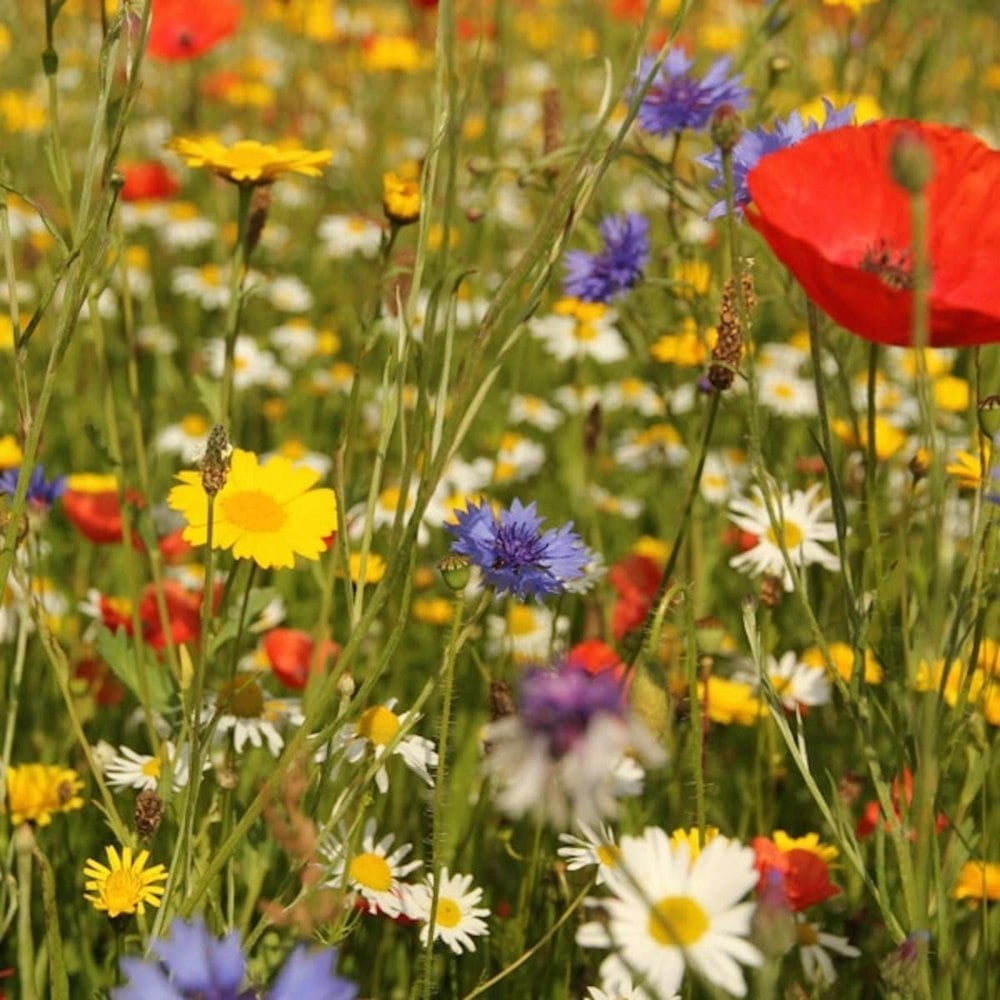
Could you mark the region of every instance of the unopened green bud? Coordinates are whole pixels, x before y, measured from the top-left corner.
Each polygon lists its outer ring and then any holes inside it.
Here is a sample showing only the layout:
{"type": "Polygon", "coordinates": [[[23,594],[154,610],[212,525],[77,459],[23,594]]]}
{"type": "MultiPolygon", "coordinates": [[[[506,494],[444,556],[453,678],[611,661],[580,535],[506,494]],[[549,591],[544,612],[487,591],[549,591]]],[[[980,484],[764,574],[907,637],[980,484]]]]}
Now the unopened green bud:
{"type": "Polygon", "coordinates": [[[463,555],[449,554],[439,561],[438,566],[445,584],[452,590],[456,592],[461,591],[468,585],[471,574],[471,568],[469,560],[463,555]]]}
{"type": "Polygon", "coordinates": [[[723,152],[731,152],[735,147],[743,132],[743,124],[740,116],[732,105],[728,103],[724,103],[717,108],[711,118],[709,128],[711,139],[723,152]]]}
{"type": "Polygon", "coordinates": [[[890,162],[893,179],[902,187],[912,194],[918,194],[925,189],[933,175],[934,167],[932,156],[922,138],[915,131],[903,131],[896,136],[892,144],[890,155],[890,162]]]}

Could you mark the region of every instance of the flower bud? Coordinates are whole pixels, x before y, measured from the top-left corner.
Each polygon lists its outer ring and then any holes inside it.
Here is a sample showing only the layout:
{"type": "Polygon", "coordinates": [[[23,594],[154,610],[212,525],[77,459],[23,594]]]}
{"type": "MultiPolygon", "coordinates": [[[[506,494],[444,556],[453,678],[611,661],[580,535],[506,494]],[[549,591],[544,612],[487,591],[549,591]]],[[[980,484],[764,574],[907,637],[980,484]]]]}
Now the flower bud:
{"type": "Polygon", "coordinates": [[[718,148],[724,152],[731,152],[735,147],[743,132],[743,125],[741,117],[733,106],[727,102],[719,106],[712,115],[709,125],[709,131],[712,140],[718,148]]]}
{"type": "Polygon", "coordinates": [[[915,132],[903,131],[893,141],[890,153],[890,164],[892,176],[896,183],[912,194],[919,194],[926,188],[934,172],[933,159],[924,141],[915,132]]]}
{"type": "Polygon", "coordinates": [[[469,582],[471,574],[471,568],[469,559],[460,555],[451,554],[444,557],[439,561],[438,566],[445,584],[453,591],[457,592],[465,589],[469,582]]]}

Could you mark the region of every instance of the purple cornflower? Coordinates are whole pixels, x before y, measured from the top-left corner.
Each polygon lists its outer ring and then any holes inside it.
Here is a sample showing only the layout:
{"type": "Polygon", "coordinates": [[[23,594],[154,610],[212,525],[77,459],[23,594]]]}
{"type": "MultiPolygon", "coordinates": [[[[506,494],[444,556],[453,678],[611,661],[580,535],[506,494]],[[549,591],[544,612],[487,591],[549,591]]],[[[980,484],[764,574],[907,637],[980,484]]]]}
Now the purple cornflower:
{"type": "Polygon", "coordinates": [[[565,666],[556,671],[538,668],[527,671],[522,678],[519,695],[519,711],[522,722],[532,732],[545,738],[551,758],[559,759],[572,749],[580,739],[584,737],[592,720],[601,713],[620,717],[623,713],[623,693],[621,683],[609,672],[593,674],[578,668],[565,666]]]}
{"type": "Polygon", "coordinates": [[[497,807],[514,818],[530,813],[561,828],[574,824],[593,826],[617,814],[619,798],[641,794],[644,772],[638,761],[650,766],[664,762],[665,754],[640,721],[629,713],[621,683],[608,672],[595,675],[564,662],[555,670],[535,668],[525,673],[521,682],[518,711],[501,717],[487,726],[483,737],[487,748],[485,769],[492,780],[497,807]]]}
{"type": "Polygon", "coordinates": [[[563,284],[563,294],[585,301],[607,303],[616,295],[633,287],[641,278],[650,255],[650,246],[648,236],[649,222],[638,212],[604,217],[599,227],[604,247],[598,254],[577,250],[567,252],[564,259],[566,273],[563,284]]]}
{"type": "MultiPolygon", "coordinates": [[[[700,79],[690,72],[694,60],[680,48],[675,47],[669,52],[641,103],[637,116],[640,127],[653,135],[664,136],[687,128],[698,130],[706,128],[713,113],[720,105],[727,103],[738,109],[747,108],[750,90],[742,85],[742,74],[730,75],[731,64],[728,57],[719,58],[700,79]]],[[[653,60],[645,57],[641,63],[635,82],[640,83],[649,75],[653,60]]]]}
{"type": "MultiPolygon", "coordinates": [[[[66,476],[59,476],[51,481],[46,481],[43,467],[37,464],[32,471],[29,482],[26,499],[30,510],[47,510],[62,495],[66,488],[66,476]]],[[[0,494],[14,495],[18,485],[20,469],[9,469],[0,474],[0,494]]]]}
{"type": "Polygon", "coordinates": [[[120,965],[129,980],[127,984],[112,991],[113,1000],[249,1000],[263,996],[270,1000],[353,1000],[357,992],[356,985],[333,974],[337,953],[331,949],[310,952],[300,945],[292,952],[269,991],[263,994],[252,988],[243,989],[246,973],[246,964],[239,932],[234,930],[219,941],[210,932],[199,916],[189,924],[178,917],[172,922],[169,939],[155,939],[151,946],[155,959],[122,958],[120,965]]]}
{"type": "Polygon", "coordinates": [[[582,576],[593,555],[573,528],[572,521],[557,529],[541,530],[543,519],[537,516],[535,502],[525,506],[516,498],[509,509],[502,509],[497,518],[487,502],[470,504],[467,510],[457,512],[457,524],[445,526],[456,537],[451,546],[452,552],[465,556],[481,570],[486,583],[501,593],[511,593],[523,600],[529,596],[554,595],[564,592],[566,584],[582,576]]]}
{"type": "MultiPolygon", "coordinates": [[[[811,134],[851,125],[855,114],[854,104],[849,104],[838,111],[825,97],[823,103],[827,114],[822,125],[813,119],[804,122],[798,110],[793,111],[786,120],[776,120],[770,129],[760,126],[743,134],[733,150],[732,162],[735,208],[739,211],[751,201],[747,184],[747,176],[763,156],[795,145],[811,134]]],[[[724,180],[721,153],[717,150],[698,158],[697,162],[712,169],[715,175],[708,185],[712,189],[724,188],[724,180]]],[[[708,219],[718,218],[726,213],[725,199],[715,203],[708,212],[708,219]]]]}

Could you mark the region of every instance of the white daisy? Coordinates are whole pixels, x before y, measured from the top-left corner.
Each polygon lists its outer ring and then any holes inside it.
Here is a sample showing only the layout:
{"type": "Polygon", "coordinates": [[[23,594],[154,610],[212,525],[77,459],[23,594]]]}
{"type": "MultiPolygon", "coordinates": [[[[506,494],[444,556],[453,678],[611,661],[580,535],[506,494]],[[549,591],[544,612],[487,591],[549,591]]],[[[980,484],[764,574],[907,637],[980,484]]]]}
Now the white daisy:
{"type": "Polygon", "coordinates": [[[364,257],[373,258],[378,254],[383,236],[382,227],[374,220],[358,215],[329,215],[321,220],[318,232],[327,256],[339,259],[348,257],[356,253],[364,257]]]}
{"type": "Polygon", "coordinates": [[[269,337],[270,343],[279,353],[284,363],[294,368],[301,367],[317,353],[319,342],[319,336],[312,324],[299,316],[274,328],[269,337]]]}
{"type": "Polygon", "coordinates": [[[400,756],[408,768],[423,779],[428,785],[433,786],[433,778],[429,769],[437,766],[438,758],[434,743],[430,739],[405,731],[419,721],[420,715],[411,711],[398,714],[394,711],[396,699],[392,698],[383,704],[371,707],[362,712],[358,722],[344,727],[333,737],[333,749],[343,749],[346,759],[351,763],[357,763],[370,757],[381,764],[376,772],[375,781],[380,792],[385,793],[390,785],[385,763],[389,755],[400,756]]]}
{"type": "Polygon", "coordinates": [[[201,717],[202,725],[208,725],[215,719],[215,734],[217,738],[232,732],[234,750],[239,756],[247,744],[260,749],[265,743],[272,756],[279,757],[285,742],[279,728],[282,724],[300,725],[303,720],[299,699],[290,698],[268,698],[256,680],[246,674],[240,674],[216,694],[206,697],[201,717]]]}
{"type": "Polygon", "coordinates": [[[596,484],[592,484],[588,489],[589,496],[596,509],[605,514],[618,516],[633,520],[640,516],[644,508],[643,502],[633,498],[614,494],[596,484]]]}
{"type": "MultiPolygon", "coordinates": [[[[117,753],[101,764],[109,785],[117,789],[157,790],[163,766],[167,764],[173,767],[172,785],[175,791],[186,786],[189,778],[189,754],[187,746],[178,754],[173,742],[162,742],[159,755],[141,754],[125,746],[120,746],[117,753]]],[[[207,759],[203,764],[206,769],[211,765],[207,759]]]]}
{"type": "Polygon", "coordinates": [[[608,923],[589,923],[579,929],[576,941],[585,947],[614,948],[623,965],[641,975],[655,995],[670,996],[678,991],[687,965],[695,974],[736,996],[746,996],[746,985],[739,964],[759,967],[764,959],[748,941],[755,904],[738,902],[758,883],[754,851],[726,838],[717,838],[706,845],[692,864],[686,841],[674,847],[664,830],[649,826],[640,837],[622,837],[620,865],[607,874],[607,884],[613,895],[604,901],[608,923]]]}
{"type": "Polygon", "coordinates": [[[586,824],[578,824],[582,836],[566,832],[559,835],[559,841],[563,846],[557,847],[557,855],[565,860],[567,869],[572,872],[592,867],[597,867],[596,884],[601,885],[606,883],[606,873],[617,865],[620,854],[612,829],[606,823],[601,823],[598,832],[586,824]]]}
{"type": "Polygon", "coordinates": [[[308,287],[296,275],[285,275],[273,278],[266,286],[265,295],[273,308],[284,312],[297,313],[305,312],[312,308],[314,298],[308,287]]]}
{"type": "MultiPolygon", "coordinates": [[[[800,569],[816,563],[830,571],[837,571],[840,567],[838,556],[819,543],[836,541],[836,526],[826,518],[832,507],[830,499],[817,500],[822,484],[816,483],[806,491],[795,490],[790,494],[784,491],[774,498],[773,506],[791,562],[800,569]]],[[[785,591],[793,591],[794,584],[767,512],[762,491],[755,485],[752,498],[736,498],[730,502],[729,517],[737,526],[758,538],[758,545],[730,559],[730,565],[737,570],[754,575],[764,574],[781,577],[785,591]]]]}
{"type": "Polygon", "coordinates": [[[555,400],[563,410],[572,415],[590,412],[594,406],[601,403],[601,391],[595,386],[566,384],[556,389],[552,395],[555,400]]]}
{"type": "Polygon", "coordinates": [[[811,380],[798,376],[780,368],[762,370],[758,377],[758,396],[761,406],[779,415],[791,417],[810,417],[817,415],[818,409],[814,385],[811,380]]]}
{"type": "Polygon", "coordinates": [[[600,303],[580,303],[575,300],[560,300],[552,314],[530,320],[528,324],[530,333],[543,344],[545,350],[558,360],[567,361],[588,357],[603,364],[621,361],[628,356],[627,343],[614,325],[617,315],[615,311],[600,303]]]}
{"type": "Polygon", "coordinates": [[[365,902],[369,913],[381,913],[392,918],[400,916],[404,911],[410,889],[401,880],[421,866],[420,860],[404,861],[413,848],[409,843],[392,850],[394,835],[390,833],[376,842],[374,820],[368,820],[365,825],[360,851],[351,854],[350,846],[341,840],[327,839],[320,850],[330,864],[325,884],[338,890],[348,887],[359,894],[365,902]]]}
{"type": "MultiPolygon", "coordinates": [[[[237,336],[234,352],[234,387],[240,391],[254,386],[266,386],[279,391],[287,389],[291,380],[289,372],[280,365],[272,352],[260,349],[252,337],[241,334],[237,336]]],[[[215,338],[208,343],[204,349],[204,355],[209,371],[213,378],[221,378],[224,370],[225,354],[225,342],[220,338],[215,338]]]]}
{"type": "Polygon", "coordinates": [[[564,650],[569,632],[569,619],[565,616],[558,616],[543,606],[535,604],[520,604],[510,601],[505,616],[490,615],[486,623],[489,656],[511,655],[518,662],[542,662],[548,660],[551,653],[564,650]]]}
{"type": "Polygon", "coordinates": [[[160,240],[170,249],[190,249],[206,245],[215,239],[218,229],[216,223],[200,215],[198,208],[193,202],[176,202],[166,207],[165,216],[150,224],[157,226],[160,240]]]}
{"type": "Polygon", "coordinates": [[[166,426],[156,435],[155,442],[157,450],[166,454],[176,454],[186,463],[193,463],[199,459],[203,453],[210,429],[209,421],[199,414],[188,414],[182,418],[180,422],[166,426]]]}
{"type": "Polygon", "coordinates": [[[507,432],[502,435],[493,472],[494,482],[499,484],[520,481],[530,477],[542,469],[546,460],[546,452],[544,446],[538,442],[513,432],[507,432]]]}
{"type": "Polygon", "coordinates": [[[828,950],[842,956],[852,958],[858,957],[861,953],[858,949],[850,945],[846,938],[820,931],[818,926],[808,921],[803,913],[797,914],[799,951],[805,977],[811,983],[830,985],[836,981],[837,975],[828,950]]]}
{"type": "Polygon", "coordinates": [[[829,675],[822,667],[814,667],[800,661],[795,652],[786,652],[778,661],[772,656],[768,656],[768,676],[784,707],[790,711],[802,706],[817,706],[829,703],[832,693],[829,675]]]}
{"type": "Polygon", "coordinates": [[[227,307],[230,298],[229,279],[226,270],[215,264],[208,263],[200,267],[182,266],[176,267],[171,276],[171,290],[174,294],[197,300],[204,310],[223,309],[227,307]]]}
{"type": "MultiPolygon", "coordinates": [[[[440,872],[440,883],[434,923],[434,940],[443,942],[457,955],[475,950],[474,937],[488,935],[489,931],[485,918],[489,917],[490,909],[476,905],[482,900],[482,888],[472,888],[473,877],[469,875],[450,875],[446,867],[440,872]]],[[[406,891],[406,916],[421,922],[420,942],[427,946],[434,881],[433,875],[427,875],[424,882],[408,887],[406,891]]]]}
{"type": "Polygon", "coordinates": [[[614,451],[614,459],[622,466],[634,471],[641,471],[661,465],[678,468],[685,464],[688,457],[688,450],[684,445],[682,436],[673,425],[663,422],[654,424],[646,428],[629,430],[618,439],[614,451]]]}
{"type": "Polygon", "coordinates": [[[629,377],[607,384],[602,395],[602,404],[605,410],[614,411],[624,408],[631,408],[648,417],[662,417],[666,410],[664,399],[654,385],[638,378],[629,377]]]}
{"type": "MultiPolygon", "coordinates": [[[[649,993],[640,986],[635,985],[631,973],[616,955],[612,954],[603,961],[600,968],[601,988],[590,987],[585,1000],[654,1000],[649,993]]],[[[679,1000],[681,995],[678,993],[668,998],[656,997],[655,1000],[679,1000]]]]}
{"type": "Polygon", "coordinates": [[[713,450],[707,453],[699,486],[702,497],[712,504],[720,505],[726,502],[745,485],[748,472],[748,465],[745,453],[737,449],[713,450]]]}
{"type": "Polygon", "coordinates": [[[509,424],[527,423],[543,431],[552,431],[564,420],[563,412],[549,404],[541,397],[530,395],[515,395],[511,400],[508,415],[509,424]]]}

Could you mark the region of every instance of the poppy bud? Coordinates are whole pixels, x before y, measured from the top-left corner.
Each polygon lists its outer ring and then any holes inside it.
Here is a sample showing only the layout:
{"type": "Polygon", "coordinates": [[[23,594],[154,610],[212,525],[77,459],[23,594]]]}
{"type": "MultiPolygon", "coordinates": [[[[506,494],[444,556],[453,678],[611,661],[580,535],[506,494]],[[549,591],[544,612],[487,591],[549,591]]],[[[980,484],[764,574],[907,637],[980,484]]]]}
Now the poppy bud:
{"type": "Polygon", "coordinates": [[[933,160],[926,144],[916,133],[902,130],[894,139],[890,148],[890,165],[893,178],[899,185],[912,194],[918,194],[926,188],[934,172],[933,160]]]}
{"type": "Polygon", "coordinates": [[[723,152],[732,152],[743,132],[743,124],[740,116],[732,105],[728,103],[724,103],[717,108],[710,119],[709,128],[711,139],[723,152]]]}
{"type": "Polygon", "coordinates": [[[463,556],[451,554],[439,560],[438,567],[445,583],[452,591],[462,591],[468,584],[471,572],[469,559],[463,556]]]}

